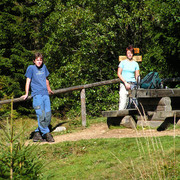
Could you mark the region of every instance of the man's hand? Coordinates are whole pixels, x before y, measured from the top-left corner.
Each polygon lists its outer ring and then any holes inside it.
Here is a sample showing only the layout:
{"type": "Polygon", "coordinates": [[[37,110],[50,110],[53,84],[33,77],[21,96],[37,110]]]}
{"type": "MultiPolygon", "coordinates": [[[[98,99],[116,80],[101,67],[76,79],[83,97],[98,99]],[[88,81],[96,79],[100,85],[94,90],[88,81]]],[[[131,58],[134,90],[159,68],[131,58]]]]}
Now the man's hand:
{"type": "Polygon", "coordinates": [[[54,94],[54,92],[50,89],[48,89],[48,93],[50,94],[54,94]]]}
{"type": "Polygon", "coordinates": [[[28,95],[24,94],[26,95],[23,95],[19,98],[21,98],[25,100],[28,98],[28,95]]]}

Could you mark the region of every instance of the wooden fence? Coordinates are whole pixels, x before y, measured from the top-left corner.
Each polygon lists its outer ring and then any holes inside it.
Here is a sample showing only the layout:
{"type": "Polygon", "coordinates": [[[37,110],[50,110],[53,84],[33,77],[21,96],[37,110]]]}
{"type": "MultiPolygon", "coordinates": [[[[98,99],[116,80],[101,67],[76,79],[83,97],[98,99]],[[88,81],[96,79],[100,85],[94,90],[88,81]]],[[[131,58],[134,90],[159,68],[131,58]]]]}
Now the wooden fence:
{"type": "MultiPolygon", "coordinates": [[[[80,90],[81,107],[81,111],[82,125],[83,126],[85,127],[86,125],[86,103],[85,99],[86,97],[85,93],[85,89],[90,88],[96,87],[99,86],[108,85],[120,82],[120,79],[118,78],[116,79],[103,81],[90,84],[76,86],[72,87],[64,88],[56,90],[53,91],[54,94],[50,94],[52,95],[56,95],[58,94],[70,92],[80,90]]],[[[8,100],[4,100],[0,101],[0,105],[5,104],[11,103],[12,99],[6,99],[8,100]]],[[[14,98],[13,100],[13,104],[14,103],[25,101],[21,98],[14,98]]],[[[29,96],[26,100],[29,100],[33,97],[29,96]]]]}
{"type": "MultiPolygon", "coordinates": [[[[82,126],[86,126],[86,103],[85,99],[86,97],[85,93],[85,89],[90,88],[96,87],[99,86],[108,85],[121,82],[119,78],[116,79],[108,80],[94,83],[83,85],[76,86],[72,87],[64,88],[52,91],[55,93],[50,95],[56,95],[58,94],[70,92],[80,90],[81,107],[81,114],[82,122],[82,126]]],[[[171,78],[163,79],[163,81],[164,83],[169,82],[180,82],[180,78],[179,77],[177,78],[171,78]]],[[[11,103],[12,100],[10,99],[6,100],[4,100],[0,101],[0,105],[5,104],[11,103]]],[[[25,101],[21,98],[14,98],[13,101],[13,103],[25,101]]],[[[28,100],[32,98],[30,95],[26,100],[28,100]]]]}

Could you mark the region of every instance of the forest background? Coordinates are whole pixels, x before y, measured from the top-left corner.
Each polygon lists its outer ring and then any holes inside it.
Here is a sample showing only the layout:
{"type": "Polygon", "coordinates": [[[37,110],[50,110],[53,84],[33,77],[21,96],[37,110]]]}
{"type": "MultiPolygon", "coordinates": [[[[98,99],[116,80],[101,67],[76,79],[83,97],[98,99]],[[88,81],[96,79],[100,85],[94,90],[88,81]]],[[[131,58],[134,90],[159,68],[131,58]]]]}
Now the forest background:
{"type": "MultiPolygon", "coordinates": [[[[24,94],[25,84],[25,72],[28,65],[32,64],[33,56],[34,52],[39,51],[43,53],[46,65],[50,73],[49,78],[52,90],[103,81],[117,78],[118,56],[125,55],[125,50],[129,43],[140,49],[140,54],[144,58],[140,66],[140,73],[142,77],[150,71],[155,71],[159,72],[161,78],[179,77],[180,43],[179,39],[180,31],[180,0],[140,0],[136,1],[132,0],[47,0],[1,0],[0,5],[1,10],[0,19],[0,100],[12,98],[12,96],[19,97],[24,94]]],[[[118,107],[118,95],[119,83],[111,85],[98,87],[86,90],[86,99],[87,115],[92,116],[96,116],[100,115],[102,110],[115,109],[118,107]]],[[[80,115],[80,93],[77,91],[70,93],[51,96],[52,108],[53,114],[60,117],[74,117],[80,115]]],[[[27,101],[13,105],[17,116],[24,114],[29,114],[33,112],[31,101],[27,101]]],[[[0,111],[0,118],[8,116],[10,109],[9,105],[2,105],[0,111]]]]}

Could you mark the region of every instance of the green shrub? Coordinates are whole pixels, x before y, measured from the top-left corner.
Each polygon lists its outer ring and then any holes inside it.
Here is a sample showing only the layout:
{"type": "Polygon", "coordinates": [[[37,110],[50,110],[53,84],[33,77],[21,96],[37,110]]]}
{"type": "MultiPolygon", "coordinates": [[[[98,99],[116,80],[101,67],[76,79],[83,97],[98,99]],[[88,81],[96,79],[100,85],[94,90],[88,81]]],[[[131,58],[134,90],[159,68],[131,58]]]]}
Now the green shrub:
{"type": "Polygon", "coordinates": [[[10,123],[7,117],[7,123],[6,125],[0,124],[1,131],[0,132],[0,150],[1,148],[0,155],[0,178],[5,179],[37,179],[42,175],[41,171],[43,166],[43,162],[41,159],[42,152],[38,151],[38,144],[34,145],[35,144],[25,144],[25,141],[23,127],[21,129],[18,133],[15,133],[13,123],[13,102],[11,102],[11,118],[10,123]]]}

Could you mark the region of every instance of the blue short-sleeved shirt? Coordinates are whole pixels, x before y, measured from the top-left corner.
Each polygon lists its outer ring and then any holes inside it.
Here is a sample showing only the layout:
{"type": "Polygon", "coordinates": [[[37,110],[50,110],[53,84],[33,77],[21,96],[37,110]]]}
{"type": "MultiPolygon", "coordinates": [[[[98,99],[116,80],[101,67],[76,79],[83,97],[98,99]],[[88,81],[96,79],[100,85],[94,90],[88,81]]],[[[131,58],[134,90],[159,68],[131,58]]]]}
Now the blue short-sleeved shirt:
{"type": "Polygon", "coordinates": [[[135,61],[134,61],[125,60],[121,61],[118,67],[122,68],[122,75],[125,80],[125,81],[130,82],[136,82],[135,75],[135,71],[138,70],[139,70],[139,66],[137,62],[135,61]]]}
{"type": "Polygon", "coordinates": [[[31,65],[27,67],[29,68],[27,68],[25,76],[30,79],[31,79],[31,96],[40,95],[48,95],[48,92],[46,83],[46,79],[49,74],[49,72],[46,66],[45,65],[44,63],[43,66],[41,68],[37,68],[37,66],[35,65],[31,65]]]}

